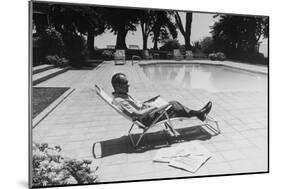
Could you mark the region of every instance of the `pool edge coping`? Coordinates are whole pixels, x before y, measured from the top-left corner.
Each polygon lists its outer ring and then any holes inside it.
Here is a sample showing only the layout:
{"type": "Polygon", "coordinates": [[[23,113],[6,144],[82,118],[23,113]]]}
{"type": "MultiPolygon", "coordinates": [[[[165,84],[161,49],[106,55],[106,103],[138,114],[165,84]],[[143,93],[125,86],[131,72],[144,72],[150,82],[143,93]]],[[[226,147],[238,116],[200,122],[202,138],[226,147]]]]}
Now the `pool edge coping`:
{"type": "Polygon", "coordinates": [[[199,61],[201,60],[183,60],[179,61],[175,60],[152,60],[146,61],[148,60],[143,61],[143,60],[141,61],[133,64],[137,64],[139,66],[143,65],[162,64],[176,63],[177,64],[200,64],[209,65],[220,66],[224,66],[237,69],[244,70],[256,73],[268,75],[268,66],[264,67],[256,65],[245,64],[237,62],[225,61],[214,61],[202,60],[202,62],[199,61]],[[232,63],[234,64],[231,64],[232,63]]]}

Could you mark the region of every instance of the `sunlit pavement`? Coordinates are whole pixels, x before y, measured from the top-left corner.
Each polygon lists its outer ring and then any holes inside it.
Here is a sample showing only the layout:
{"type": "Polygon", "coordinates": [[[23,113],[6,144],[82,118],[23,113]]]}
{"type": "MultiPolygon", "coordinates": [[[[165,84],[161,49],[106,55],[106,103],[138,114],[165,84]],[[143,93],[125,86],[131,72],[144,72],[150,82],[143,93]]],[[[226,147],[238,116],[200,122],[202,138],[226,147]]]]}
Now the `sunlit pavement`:
{"type": "MultiPolygon", "coordinates": [[[[64,155],[74,158],[86,158],[91,159],[99,166],[98,173],[101,182],[147,179],[196,176],[205,175],[227,174],[257,172],[267,171],[268,167],[268,140],[267,91],[209,93],[201,90],[188,90],[180,91],[170,86],[164,85],[157,85],[147,79],[138,65],[132,65],[129,60],[126,65],[115,66],[113,62],[105,62],[95,69],[91,70],[71,70],[36,86],[45,87],[72,87],[77,89],[42,121],[33,130],[33,142],[48,142],[51,146],[58,145],[62,147],[64,155]],[[205,105],[207,101],[212,100],[213,108],[210,115],[218,120],[222,133],[217,136],[206,138],[200,137],[201,133],[194,129],[195,134],[188,136],[187,140],[197,140],[215,155],[194,174],[189,172],[167,166],[165,163],[156,163],[151,161],[158,149],[151,147],[139,153],[132,150],[127,134],[129,127],[131,123],[118,114],[95,94],[92,88],[93,83],[99,85],[108,93],[112,93],[111,80],[112,74],[122,72],[128,76],[130,84],[130,95],[141,101],[159,94],[167,100],[177,100],[191,108],[198,109],[205,105]],[[93,144],[100,142],[105,157],[94,159],[92,152],[93,144]]],[[[200,121],[193,120],[175,123],[177,129],[183,129],[193,125],[200,124],[200,121]]],[[[150,134],[165,142],[166,138],[161,139],[162,133],[160,127],[151,130],[150,134]]],[[[258,71],[266,72],[267,68],[256,66],[249,66],[258,71]]],[[[147,137],[143,140],[143,145],[150,144],[151,138],[147,137]]]]}

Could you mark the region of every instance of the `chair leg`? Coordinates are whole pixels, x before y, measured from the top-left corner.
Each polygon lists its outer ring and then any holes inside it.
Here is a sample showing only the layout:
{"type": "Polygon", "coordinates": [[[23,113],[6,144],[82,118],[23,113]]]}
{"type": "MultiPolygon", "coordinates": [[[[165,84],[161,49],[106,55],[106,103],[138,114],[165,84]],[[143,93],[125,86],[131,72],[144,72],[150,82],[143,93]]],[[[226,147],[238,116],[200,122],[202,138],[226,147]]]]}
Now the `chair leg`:
{"type": "Polygon", "coordinates": [[[171,121],[167,113],[168,112],[165,112],[165,117],[166,115],[168,123],[166,122],[165,121],[165,126],[168,127],[175,136],[176,137],[178,137],[180,134],[175,130],[171,121]]]}
{"type": "Polygon", "coordinates": [[[134,121],[130,128],[128,132],[128,135],[134,148],[138,147],[139,144],[143,137],[146,133],[148,130],[149,129],[144,129],[143,133],[140,135],[136,141],[134,140],[132,135],[131,132],[136,123],[134,121]]]}
{"type": "Polygon", "coordinates": [[[209,116],[208,115],[206,121],[205,119],[206,124],[205,126],[211,131],[214,133],[214,136],[219,135],[221,132],[219,126],[218,121],[217,121],[211,117],[209,116]],[[210,122],[214,123],[215,125],[215,127],[210,124],[210,122]]]}
{"type": "Polygon", "coordinates": [[[136,145],[131,133],[133,126],[134,128],[135,123],[134,121],[130,128],[128,132],[128,135],[130,139],[133,146],[134,147],[136,147],[136,145]]]}
{"type": "Polygon", "coordinates": [[[138,140],[137,139],[136,147],[138,147],[138,146],[141,141],[143,137],[146,133],[148,130],[149,129],[145,129],[141,135],[140,136],[138,140]]]}

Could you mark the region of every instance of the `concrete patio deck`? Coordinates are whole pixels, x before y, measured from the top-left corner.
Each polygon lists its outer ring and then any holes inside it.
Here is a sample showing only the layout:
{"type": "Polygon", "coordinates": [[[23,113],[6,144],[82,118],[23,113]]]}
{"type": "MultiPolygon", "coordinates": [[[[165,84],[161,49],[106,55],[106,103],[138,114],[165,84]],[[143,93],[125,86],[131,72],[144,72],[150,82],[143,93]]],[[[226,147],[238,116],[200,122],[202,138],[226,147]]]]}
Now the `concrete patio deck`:
{"type": "MultiPolygon", "coordinates": [[[[188,89],[183,91],[179,91],[171,86],[157,85],[148,80],[137,64],[133,65],[129,61],[127,65],[115,66],[113,62],[108,61],[91,70],[70,70],[56,77],[37,85],[41,87],[72,87],[77,89],[52,112],[34,128],[32,133],[34,142],[46,142],[53,146],[58,144],[62,147],[64,155],[74,158],[91,158],[99,167],[98,174],[101,182],[136,180],[160,178],[183,177],[206,175],[264,172],[268,170],[268,102],[267,91],[235,92],[229,92],[211,93],[201,90],[188,89]],[[176,123],[176,128],[186,134],[186,141],[197,140],[215,155],[210,160],[194,174],[167,166],[167,164],[151,162],[157,150],[152,147],[142,152],[135,152],[130,144],[127,134],[131,122],[123,118],[97,96],[92,89],[92,84],[98,84],[108,93],[112,93],[111,80],[112,74],[122,72],[128,76],[130,83],[130,94],[141,101],[159,94],[167,100],[177,100],[194,109],[200,108],[209,100],[213,100],[213,108],[210,115],[218,120],[222,133],[214,137],[209,136],[198,127],[194,128],[187,127],[201,122],[194,120],[176,123]],[[93,159],[92,149],[95,142],[100,142],[105,157],[93,159]]],[[[159,130],[154,128],[144,140],[144,144],[158,143],[165,144],[165,138],[159,130]]],[[[267,69],[255,66],[250,66],[262,71],[266,72],[267,69]]]]}

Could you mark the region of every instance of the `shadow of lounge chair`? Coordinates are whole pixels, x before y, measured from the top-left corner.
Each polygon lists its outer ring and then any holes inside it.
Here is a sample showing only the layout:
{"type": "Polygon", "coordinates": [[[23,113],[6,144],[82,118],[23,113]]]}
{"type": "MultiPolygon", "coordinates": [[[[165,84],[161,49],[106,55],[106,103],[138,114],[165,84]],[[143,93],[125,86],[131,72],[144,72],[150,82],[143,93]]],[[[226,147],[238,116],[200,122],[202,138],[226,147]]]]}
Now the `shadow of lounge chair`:
{"type": "MultiPolygon", "coordinates": [[[[194,126],[177,129],[180,134],[178,138],[170,138],[166,132],[159,131],[155,132],[151,132],[146,134],[142,141],[142,146],[137,149],[131,144],[129,137],[124,135],[120,137],[116,138],[111,138],[106,140],[96,141],[93,143],[92,150],[93,157],[96,159],[105,157],[113,155],[127,153],[125,154],[136,153],[141,153],[146,151],[159,149],[165,147],[181,142],[186,142],[195,140],[199,140],[203,141],[211,139],[212,135],[200,126],[196,125],[194,126]]],[[[138,137],[141,135],[135,133],[133,137],[138,137]]]]}

